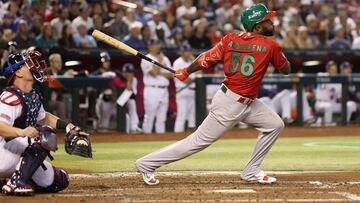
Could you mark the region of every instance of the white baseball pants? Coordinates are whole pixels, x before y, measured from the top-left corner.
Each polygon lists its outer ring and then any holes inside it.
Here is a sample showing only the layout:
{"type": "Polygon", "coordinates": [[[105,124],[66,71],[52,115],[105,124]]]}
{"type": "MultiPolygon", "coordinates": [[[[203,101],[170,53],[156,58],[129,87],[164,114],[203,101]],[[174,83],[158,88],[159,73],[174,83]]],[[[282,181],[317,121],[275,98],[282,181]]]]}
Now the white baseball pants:
{"type": "MultiPolygon", "coordinates": [[[[20,137],[22,138],[17,138],[7,142],[3,140],[0,141],[0,178],[10,178],[15,171],[19,169],[21,160],[21,155],[25,150],[28,146],[28,142],[27,137],[20,137]]],[[[37,185],[45,188],[49,186],[53,183],[54,177],[54,170],[52,170],[52,165],[48,162],[44,160],[44,164],[48,170],[45,170],[41,167],[39,167],[32,177],[32,179],[37,185]]]]}
{"type": "Polygon", "coordinates": [[[284,123],[278,115],[257,99],[249,105],[245,105],[237,101],[237,99],[230,95],[230,93],[235,94],[229,90],[225,94],[220,88],[215,95],[212,101],[212,106],[209,114],[195,132],[184,139],[170,145],[136,160],[136,167],[140,172],[151,173],[161,166],[187,157],[204,149],[220,138],[224,132],[225,132],[241,121],[245,123],[253,126],[260,132],[253,152],[250,157],[249,161],[245,167],[241,176],[243,180],[248,180],[261,171],[260,166],[264,158],[284,128],[284,123]]]}
{"type": "Polygon", "coordinates": [[[145,112],[143,124],[143,132],[146,134],[152,133],[153,125],[155,119],[155,132],[158,133],[164,133],[165,131],[165,123],[167,116],[168,105],[169,101],[168,102],[169,97],[168,90],[167,88],[162,88],[146,86],[144,88],[144,110],[145,112]]]}
{"type": "Polygon", "coordinates": [[[185,127],[185,122],[188,121],[188,127],[191,128],[195,128],[195,91],[193,90],[187,89],[177,93],[176,97],[177,109],[177,114],[175,123],[174,128],[174,132],[183,132],[185,127]]]}

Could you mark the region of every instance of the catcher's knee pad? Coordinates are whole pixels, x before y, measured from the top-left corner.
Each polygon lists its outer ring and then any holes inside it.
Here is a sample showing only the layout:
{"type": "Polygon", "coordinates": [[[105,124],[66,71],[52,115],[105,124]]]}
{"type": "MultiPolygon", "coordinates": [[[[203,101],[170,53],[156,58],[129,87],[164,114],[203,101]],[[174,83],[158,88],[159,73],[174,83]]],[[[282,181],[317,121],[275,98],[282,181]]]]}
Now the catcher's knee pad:
{"type": "Polygon", "coordinates": [[[25,182],[29,182],[31,178],[35,172],[41,165],[49,153],[48,151],[41,147],[39,143],[34,143],[27,147],[26,149],[23,153],[22,155],[22,159],[18,170],[20,173],[20,179],[21,179],[25,182]]]}
{"type": "Polygon", "coordinates": [[[37,191],[39,192],[50,193],[54,193],[59,192],[67,188],[69,184],[69,177],[67,173],[62,169],[54,167],[53,166],[54,174],[54,180],[52,184],[49,187],[45,188],[38,188],[37,191]]]}

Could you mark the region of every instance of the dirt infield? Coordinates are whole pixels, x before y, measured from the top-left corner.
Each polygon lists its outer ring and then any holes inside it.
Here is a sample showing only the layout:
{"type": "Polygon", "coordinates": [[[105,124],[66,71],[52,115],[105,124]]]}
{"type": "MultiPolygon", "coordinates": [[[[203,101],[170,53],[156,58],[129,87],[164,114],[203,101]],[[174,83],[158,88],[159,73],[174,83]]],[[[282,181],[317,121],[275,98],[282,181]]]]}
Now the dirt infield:
{"type": "MultiPolygon", "coordinates": [[[[76,171],[72,170],[71,183],[68,189],[57,194],[38,194],[32,197],[9,197],[0,195],[0,203],[15,202],[28,203],[43,202],[49,203],[54,202],[64,202],[68,203],[79,202],[199,202],[345,202],[360,201],[360,171],[348,172],[274,172],[278,179],[278,183],[271,185],[250,184],[241,180],[238,172],[183,172],[175,173],[167,172],[159,174],[160,184],[154,187],[146,187],[138,173],[88,174],[84,171],[76,171]],[[77,175],[73,173],[82,173],[77,175]]],[[[352,126],[350,127],[315,128],[287,128],[281,137],[334,136],[349,136],[360,135],[360,127],[352,126]]],[[[92,137],[93,142],[151,141],[156,140],[177,140],[189,135],[190,131],[183,134],[169,133],[158,135],[130,135],[115,133],[95,133],[92,137]]],[[[255,130],[249,129],[234,129],[224,134],[223,139],[237,138],[255,138],[257,134],[255,130]]],[[[59,141],[64,141],[61,135],[59,141]]]]}
{"type": "Polygon", "coordinates": [[[113,174],[85,176],[72,176],[72,183],[68,189],[58,194],[38,194],[29,198],[0,196],[0,202],[20,202],[24,203],[43,202],[64,202],[68,203],[79,202],[254,202],[341,202],[360,201],[360,172],[328,172],[326,173],[314,173],[282,174],[275,175],[278,179],[278,183],[271,185],[263,185],[247,183],[241,180],[238,174],[227,173],[209,174],[193,174],[189,173],[185,174],[160,174],[161,183],[157,186],[151,187],[144,185],[139,175],[129,174],[113,174]]]}

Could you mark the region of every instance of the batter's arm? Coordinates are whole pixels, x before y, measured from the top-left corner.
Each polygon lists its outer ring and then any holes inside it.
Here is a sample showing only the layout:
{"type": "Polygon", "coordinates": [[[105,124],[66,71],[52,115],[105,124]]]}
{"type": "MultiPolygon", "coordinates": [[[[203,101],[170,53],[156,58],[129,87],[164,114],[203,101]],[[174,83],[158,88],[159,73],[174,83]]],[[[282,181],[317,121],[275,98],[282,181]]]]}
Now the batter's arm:
{"type": "Polygon", "coordinates": [[[285,74],[283,75],[288,75],[291,71],[291,65],[289,61],[286,61],[284,65],[278,69],[280,73],[285,74]]]}

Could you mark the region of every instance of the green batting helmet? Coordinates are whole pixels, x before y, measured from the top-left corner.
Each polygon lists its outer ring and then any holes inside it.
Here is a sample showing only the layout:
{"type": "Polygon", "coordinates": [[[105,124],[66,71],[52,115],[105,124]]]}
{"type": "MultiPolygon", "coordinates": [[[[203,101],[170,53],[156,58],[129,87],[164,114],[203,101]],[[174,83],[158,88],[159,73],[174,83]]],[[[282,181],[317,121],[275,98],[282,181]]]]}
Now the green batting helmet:
{"type": "Polygon", "coordinates": [[[274,11],[269,11],[265,5],[260,3],[261,4],[255,4],[248,8],[243,11],[241,17],[241,22],[246,30],[247,31],[252,32],[254,27],[256,24],[270,19],[275,16],[276,16],[276,12],[274,11]]]}

